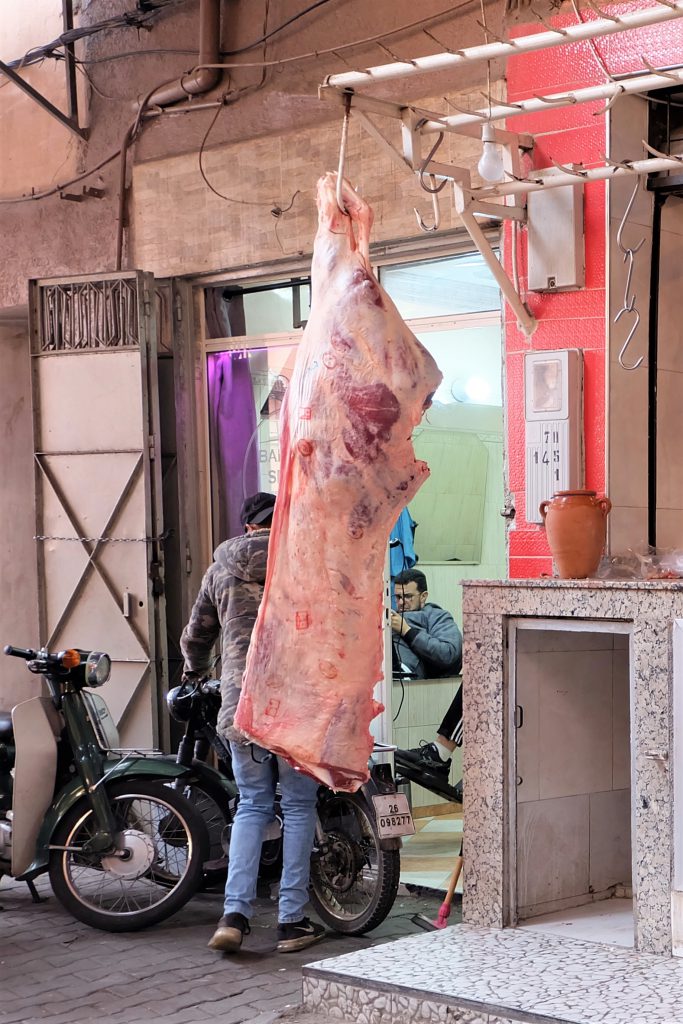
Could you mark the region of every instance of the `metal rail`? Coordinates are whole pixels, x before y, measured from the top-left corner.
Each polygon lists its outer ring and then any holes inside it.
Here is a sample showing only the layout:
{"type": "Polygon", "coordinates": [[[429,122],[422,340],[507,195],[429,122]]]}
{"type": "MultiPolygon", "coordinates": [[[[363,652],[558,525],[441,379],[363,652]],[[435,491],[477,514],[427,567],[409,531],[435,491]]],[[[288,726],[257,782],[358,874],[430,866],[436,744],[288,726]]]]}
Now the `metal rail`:
{"type": "Polygon", "coordinates": [[[577,42],[596,38],[672,20],[683,16],[683,0],[656,0],[656,6],[618,16],[610,16],[561,28],[552,28],[548,31],[520,37],[509,41],[501,40],[455,51],[451,51],[368,68],[364,70],[328,75],[321,88],[353,89],[366,87],[376,83],[442,70],[448,70],[465,65],[516,56],[577,42]]]}
{"type": "Polygon", "coordinates": [[[566,92],[535,96],[526,100],[502,104],[497,104],[468,113],[446,116],[424,122],[419,129],[422,135],[450,130],[455,132],[467,127],[510,118],[521,115],[548,111],[573,105],[606,100],[609,105],[621,95],[645,92],[670,87],[674,84],[683,84],[683,69],[666,70],[640,75],[616,82],[587,87],[566,92]]]}

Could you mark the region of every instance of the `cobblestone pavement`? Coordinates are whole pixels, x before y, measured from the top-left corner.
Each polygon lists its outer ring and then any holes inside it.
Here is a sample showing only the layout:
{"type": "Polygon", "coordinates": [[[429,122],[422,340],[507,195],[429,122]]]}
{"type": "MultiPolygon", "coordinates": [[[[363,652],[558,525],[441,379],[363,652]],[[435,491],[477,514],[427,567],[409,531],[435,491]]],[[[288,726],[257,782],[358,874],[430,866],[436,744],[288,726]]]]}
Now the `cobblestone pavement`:
{"type": "MultiPolygon", "coordinates": [[[[349,938],[332,933],[322,942],[299,953],[277,954],[275,950],[276,903],[260,897],[251,932],[238,955],[218,955],[205,946],[222,911],[221,894],[201,894],[167,922],[141,932],[116,935],[95,930],[72,919],[52,895],[47,880],[38,880],[38,887],[46,902],[33,905],[26,885],[3,878],[0,887],[0,1024],[84,1024],[97,1021],[101,1024],[203,1024],[212,1020],[220,1024],[271,1024],[285,1007],[296,1007],[301,998],[301,965],[419,932],[411,917],[418,912],[434,919],[441,901],[437,894],[399,894],[390,917],[369,936],[349,938]]],[[[289,1024],[318,1024],[322,1020],[291,1008],[283,1019],[289,1024]]]]}

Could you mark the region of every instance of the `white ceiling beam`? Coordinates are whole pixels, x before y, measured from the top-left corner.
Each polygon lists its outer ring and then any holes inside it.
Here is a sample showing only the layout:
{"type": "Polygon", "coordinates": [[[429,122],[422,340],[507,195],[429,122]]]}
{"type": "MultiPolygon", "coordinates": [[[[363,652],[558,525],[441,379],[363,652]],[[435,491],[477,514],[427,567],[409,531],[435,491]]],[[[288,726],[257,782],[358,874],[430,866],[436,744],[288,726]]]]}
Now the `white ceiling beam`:
{"type": "Polygon", "coordinates": [[[321,88],[358,89],[378,83],[436,71],[449,70],[474,63],[512,57],[568,44],[596,38],[669,21],[683,16],[683,0],[656,0],[655,6],[622,15],[590,20],[563,28],[555,28],[549,31],[520,37],[509,41],[497,41],[467,48],[371,67],[360,71],[346,72],[327,76],[321,88]]]}
{"type": "Polygon", "coordinates": [[[422,134],[432,134],[449,129],[453,131],[466,130],[470,133],[473,125],[480,125],[486,122],[506,119],[524,114],[552,111],[557,108],[590,102],[615,100],[620,95],[646,92],[669,87],[677,83],[683,84],[683,68],[671,71],[667,70],[660,73],[640,75],[612,83],[542,96],[538,95],[532,98],[514,103],[500,104],[493,104],[491,108],[482,108],[469,114],[440,116],[423,124],[420,129],[422,134]]]}

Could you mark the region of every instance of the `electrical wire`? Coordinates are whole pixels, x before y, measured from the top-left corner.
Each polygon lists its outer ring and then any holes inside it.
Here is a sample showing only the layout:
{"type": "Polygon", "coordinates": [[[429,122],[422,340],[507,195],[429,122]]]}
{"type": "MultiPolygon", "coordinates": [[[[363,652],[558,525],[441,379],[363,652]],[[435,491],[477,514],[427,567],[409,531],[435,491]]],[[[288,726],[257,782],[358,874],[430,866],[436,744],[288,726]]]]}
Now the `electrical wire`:
{"type": "MultiPolygon", "coordinates": [[[[219,69],[255,68],[270,67],[314,59],[331,54],[346,62],[339,51],[371,44],[431,23],[472,5],[478,0],[462,0],[462,2],[448,7],[426,18],[422,18],[387,31],[327,48],[293,56],[266,61],[240,62],[230,62],[200,66],[190,70],[195,71],[205,67],[219,69]]],[[[103,63],[132,57],[163,53],[196,53],[196,50],[152,49],[149,50],[128,51],[96,58],[75,58],[77,63],[86,65],[103,63]]],[[[64,59],[61,54],[45,54],[55,59],[64,59]]],[[[232,52],[222,51],[220,56],[230,56],[232,52]]]]}
{"type": "Polygon", "coordinates": [[[264,31],[263,35],[257,40],[249,44],[232,51],[225,51],[225,56],[236,56],[255,48],[265,43],[275,35],[279,33],[301,18],[321,7],[336,0],[317,0],[276,27],[268,31],[264,31]]]}
{"type": "MultiPolygon", "coordinates": [[[[124,27],[141,27],[155,15],[157,11],[169,6],[186,2],[186,0],[157,0],[154,9],[147,12],[131,13],[111,18],[97,24],[67,31],[49,43],[29,50],[23,57],[11,62],[7,66],[15,68],[28,66],[47,57],[63,60],[63,55],[53,52],[60,48],[102,31],[124,27]]],[[[337,0],[316,0],[316,1],[250,43],[235,50],[225,52],[224,56],[235,56],[249,51],[263,44],[297,21],[315,10],[337,0]]],[[[133,51],[113,57],[93,58],[86,63],[96,63],[124,56],[132,56],[153,53],[176,53],[181,54],[196,53],[196,50],[171,49],[133,51]]]]}
{"type": "Polygon", "coordinates": [[[31,48],[22,57],[7,63],[8,67],[16,69],[26,67],[36,63],[47,57],[58,59],[65,59],[63,54],[57,55],[54,51],[83,39],[111,29],[130,27],[139,29],[153,19],[158,12],[168,7],[184,4],[187,0],[148,0],[153,6],[149,11],[129,12],[89,25],[85,25],[68,30],[49,43],[41,46],[31,48]]]}
{"type": "Polygon", "coordinates": [[[46,190],[39,192],[33,192],[29,195],[25,195],[20,197],[0,198],[0,204],[13,204],[44,199],[59,193],[69,186],[76,184],[100,170],[116,159],[121,153],[121,147],[110,154],[99,163],[81,174],[63,183],[46,190]]]}

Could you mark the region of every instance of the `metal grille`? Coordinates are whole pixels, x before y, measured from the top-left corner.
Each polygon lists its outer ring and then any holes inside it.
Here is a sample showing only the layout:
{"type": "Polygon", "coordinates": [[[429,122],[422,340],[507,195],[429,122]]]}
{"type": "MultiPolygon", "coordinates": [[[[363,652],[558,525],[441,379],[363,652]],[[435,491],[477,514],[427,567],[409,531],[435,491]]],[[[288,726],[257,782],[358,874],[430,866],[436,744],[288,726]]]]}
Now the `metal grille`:
{"type": "Polygon", "coordinates": [[[43,285],[40,289],[40,327],[39,352],[83,350],[139,348],[137,280],[133,279],[106,280],[43,285]]]}

